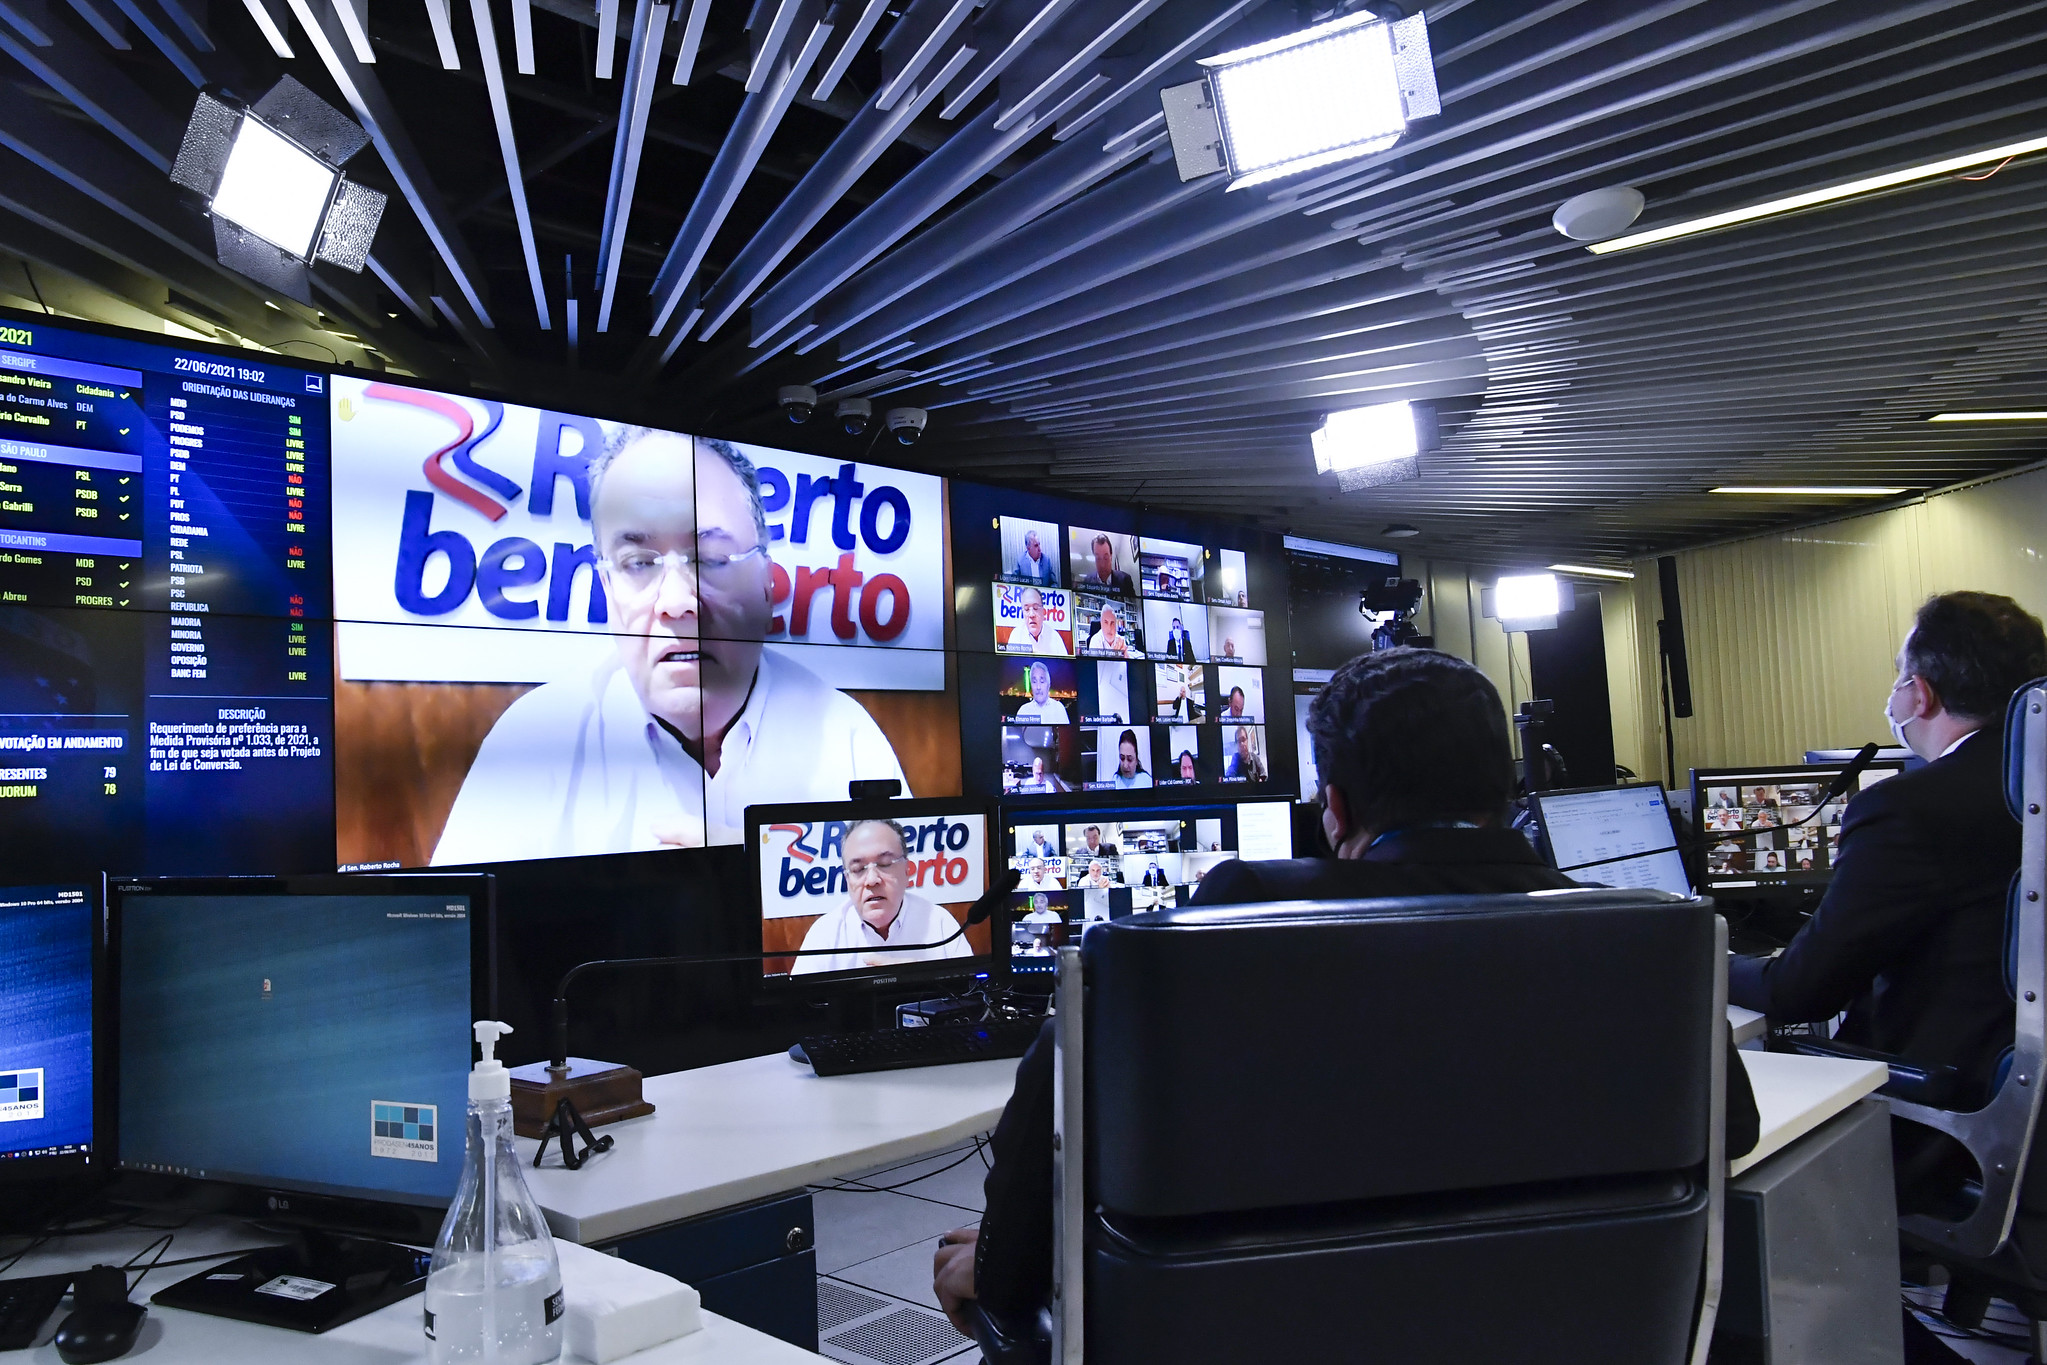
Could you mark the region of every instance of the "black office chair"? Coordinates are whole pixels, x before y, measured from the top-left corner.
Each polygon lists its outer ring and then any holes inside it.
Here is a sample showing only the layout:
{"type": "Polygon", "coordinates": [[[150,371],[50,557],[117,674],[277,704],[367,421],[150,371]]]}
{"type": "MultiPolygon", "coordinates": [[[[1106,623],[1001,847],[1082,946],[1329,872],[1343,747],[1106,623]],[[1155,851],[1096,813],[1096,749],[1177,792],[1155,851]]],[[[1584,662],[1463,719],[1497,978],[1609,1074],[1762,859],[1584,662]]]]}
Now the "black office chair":
{"type": "Polygon", "coordinates": [[[2047,807],[2047,677],[2018,689],[2007,708],[2004,769],[2007,807],[2022,826],[2022,864],[2011,885],[2006,927],[2005,984],[2015,1009],[2015,1043],[2001,1059],[1989,1095],[1974,1094],[1954,1068],[1924,1066],[1871,1050],[1822,1040],[1791,1038],[1773,1044],[1812,1055],[1850,1056],[1887,1062],[1892,1076],[1880,1092],[1890,1097],[1893,1116],[1945,1135],[1967,1153],[1976,1173],[1939,1212],[1900,1212],[1899,1227],[1905,1265],[1923,1276],[1931,1266],[1943,1266],[1950,1276],[1945,1312],[1966,1327],[1979,1325],[1990,1297],[2006,1297],[2031,1319],[2034,1358],[2047,1361],[2047,1166],[2033,1157],[2040,1135],[2042,1073],[2047,1064],[2047,1043],[2043,1043],[2043,1011],[2047,1005],[2047,807]]]}
{"type": "Polygon", "coordinates": [[[1058,1026],[1056,1281],[1051,1359],[1060,1365],[1350,1358],[1410,1365],[1703,1361],[1718,1301],[1724,1168],[1725,928],[1708,903],[1653,892],[1590,890],[1520,895],[1181,909],[1091,926],[1081,947],[1062,949],[1058,1026]]]}

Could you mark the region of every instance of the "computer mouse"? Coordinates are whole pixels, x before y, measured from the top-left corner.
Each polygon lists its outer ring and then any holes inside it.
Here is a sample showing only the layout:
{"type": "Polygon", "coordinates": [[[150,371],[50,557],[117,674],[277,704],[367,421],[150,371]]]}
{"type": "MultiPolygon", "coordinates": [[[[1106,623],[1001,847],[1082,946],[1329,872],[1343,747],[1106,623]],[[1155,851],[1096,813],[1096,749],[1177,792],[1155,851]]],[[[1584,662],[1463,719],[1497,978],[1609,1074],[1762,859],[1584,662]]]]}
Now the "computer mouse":
{"type": "Polygon", "coordinates": [[[93,1302],[78,1306],[59,1326],[53,1342],[60,1358],[69,1365],[86,1365],[115,1359],[126,1354],[135,1344],[146,1315],[144,1305],[122,1300],[93,1302]]]}

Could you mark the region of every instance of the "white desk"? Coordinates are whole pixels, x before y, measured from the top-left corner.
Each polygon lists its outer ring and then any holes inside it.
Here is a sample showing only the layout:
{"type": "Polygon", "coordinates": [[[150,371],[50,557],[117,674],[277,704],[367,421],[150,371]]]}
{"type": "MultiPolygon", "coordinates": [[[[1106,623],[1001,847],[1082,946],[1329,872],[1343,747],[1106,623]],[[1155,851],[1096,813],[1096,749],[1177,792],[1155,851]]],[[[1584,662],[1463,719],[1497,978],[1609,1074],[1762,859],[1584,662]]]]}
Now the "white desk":
{"type": "MultiPolygon", "coordinates": [[[[125,1359],[146,1359],[150,1365],[274,1365],[281,1360],[312,1365],[417,1365],[425,1360],[420,1297],[414,1296],[317,1336],[152,1305],[135,1348],[125,1359]]],[[[821,1357],[706,1311],[701,1331],[624,1358],[633,1365],[817,1365],[821,1357]]],[[[24,1259],[8,1273],[10,1278],[78,1270],[97,1261],[118,1264],[145,1248],[157,1232],[141,1231],[59,1239],[24,1259]]],[[[228,1220],[203,1219],[177,1231],[165,1260],[217,1252],[224,1258],[242,1250],[275,1242],[228,1220]]],[[[138,1303],[170,1284],[206,1269],[201,1263],[159,1269],[140,1280],[130,1296],[138,1303]]],[[[61,1310],[35,1348],[0,1353],[5,1365],[55,1365],[59,1358],[48,1338],[62,1318],[61,1310]]]]}
{"type": "Polygon", "coordinates": [[[1729,1004],[1727,1008],[1728,1019],[1733,1031],[1733,1041],[1737,1047],[1762,1036],[1767,1030],[1767,1017],[1760,1012],[1729,1004]]]}
{"type": "Polygon", "coordinates": [[[824,1078],[780,1053],[647,1079],[643,1091],[657,1113],[604,1127],[616,1145],[574,1173],[561,1168],[558,1143],[540,1170],[530,1167],[535,1143],[519,1139],[528,1181],[557,1237],[586,1244],[603,1242],[932,1151],[993,1128],[1012,1091],[1018,1061],[1011,1059],[824,1078]]]}
{"type": "Polygon", "coordinates": [[[1888,1070],[1882,1063],[1743,1050],[1734,1054],[1747,1069],[1760,1115],[1760,1138],[1754,1150],[1731,1163],[1730,1175],[1739,1175],[1820,1126],[1887,1082],[1888,1070]]]}

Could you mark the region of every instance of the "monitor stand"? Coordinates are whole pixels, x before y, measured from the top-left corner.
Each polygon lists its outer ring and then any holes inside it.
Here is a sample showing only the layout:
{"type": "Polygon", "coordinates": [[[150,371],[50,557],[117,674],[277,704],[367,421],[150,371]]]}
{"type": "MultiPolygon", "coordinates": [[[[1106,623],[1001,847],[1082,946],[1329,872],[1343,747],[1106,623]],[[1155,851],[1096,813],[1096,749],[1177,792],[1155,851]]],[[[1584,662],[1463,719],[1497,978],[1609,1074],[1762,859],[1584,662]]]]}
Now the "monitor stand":
{"type": "Polygon", "coordinates": [[[305,1229],[290,1229],[286,1245],[264,1248],[206,1269],[151,1296],[153,1304],[318,1334],[422,1291],[430,1265],[430,1252],[383,1242],[305,1229]]]}

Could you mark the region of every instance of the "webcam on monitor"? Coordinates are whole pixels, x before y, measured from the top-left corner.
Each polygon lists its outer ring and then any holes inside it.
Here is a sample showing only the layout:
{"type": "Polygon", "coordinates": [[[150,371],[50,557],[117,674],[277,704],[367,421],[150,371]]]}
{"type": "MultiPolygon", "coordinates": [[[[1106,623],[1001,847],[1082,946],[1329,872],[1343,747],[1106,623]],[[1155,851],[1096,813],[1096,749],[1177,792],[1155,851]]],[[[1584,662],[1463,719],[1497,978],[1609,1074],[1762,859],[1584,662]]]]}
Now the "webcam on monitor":
{"type": "Polygon", "coordinates": [[[902,783],[898,778],[853,780],[849,782],[849,798],[855,801],[892,799],[900,796],[902,792],[902,783]]]}

